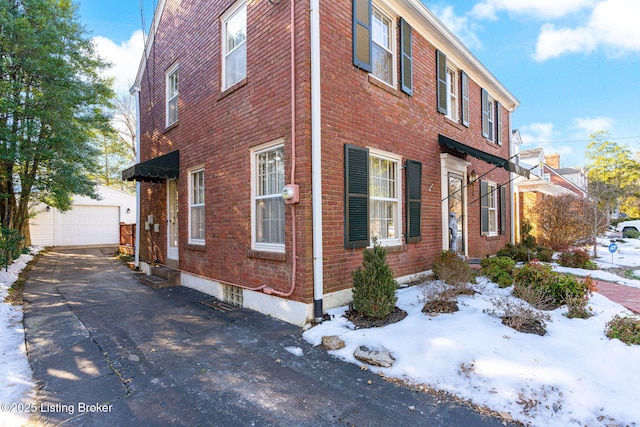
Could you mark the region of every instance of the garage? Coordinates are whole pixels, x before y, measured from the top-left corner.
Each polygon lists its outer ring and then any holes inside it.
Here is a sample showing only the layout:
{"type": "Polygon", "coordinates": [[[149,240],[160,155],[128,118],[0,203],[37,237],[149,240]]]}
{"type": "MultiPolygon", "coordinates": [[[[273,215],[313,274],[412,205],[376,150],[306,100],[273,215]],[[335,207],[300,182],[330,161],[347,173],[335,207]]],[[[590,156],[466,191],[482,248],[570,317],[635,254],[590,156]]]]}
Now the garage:
{"type": "Polygon", "coordinates": [[[66,246],[75,245],[119,244],[119,206],[85,206],[79,205],[73,206],[71,210],[61,214],[57,217],[59,222],[55,228],[56,232],[56,245],[66,246]]]}
{"type": "Polygon", "coordinates": [[[77,246],[118,245],[120,238],[120,222],[129,224],[135,222],[135,196],[107,187],[99,187],[100,199],[96,200],[84,197],[74,197],[71,209],[63,213],[54,208],[40,204],[35,210],[35,215],[30,221],[30,231],[32,244],[40,246],[77,246]]]}

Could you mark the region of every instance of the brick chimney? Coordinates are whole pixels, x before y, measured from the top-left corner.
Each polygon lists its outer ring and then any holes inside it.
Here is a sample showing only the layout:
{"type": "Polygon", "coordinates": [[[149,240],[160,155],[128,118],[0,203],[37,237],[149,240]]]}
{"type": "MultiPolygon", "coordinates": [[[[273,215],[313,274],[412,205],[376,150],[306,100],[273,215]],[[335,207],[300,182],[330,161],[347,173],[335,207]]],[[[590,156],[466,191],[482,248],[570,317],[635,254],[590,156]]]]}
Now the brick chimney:
{"type": "Polygon", "coordinates": [[[549,166],[555,169],[559,169],[560,167],[560,157],[559,153],[552,153],[550,154],[545,156],[545,163],[549,166]]]}

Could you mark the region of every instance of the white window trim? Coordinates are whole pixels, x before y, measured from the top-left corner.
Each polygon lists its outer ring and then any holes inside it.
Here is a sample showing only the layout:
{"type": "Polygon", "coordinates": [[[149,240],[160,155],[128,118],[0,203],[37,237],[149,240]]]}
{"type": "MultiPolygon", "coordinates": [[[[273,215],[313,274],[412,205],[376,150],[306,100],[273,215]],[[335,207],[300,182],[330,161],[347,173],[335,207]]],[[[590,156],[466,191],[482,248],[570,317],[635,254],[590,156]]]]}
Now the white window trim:
{"type": "MultiPolygon", "coordinates": [[[[227,45],[226,22],[242,8],[247,8],[247,0],[240,0],[226,11],[221,17],[221,37],[222,50],[221,77],[222,78],[221,85],[221,90],[223,91],[231,87],[238,82],[235,82],[227,87],[226,82],[226,57],[232,52],[227,52],[227,45]]],[[[244,45],[246,46],[247,42],[247,38],[245,38],[244,45]]],[[[248,26],[245,22],[245,33],[248,26]]],[[[248,62],[247,58],[244,60],[248,62]]],[[[238,48],[237,46],[234,51],[238,48]]]]}
{"type": "MultiPolygon", "coordinates": [[[[397,73],[397,57],[398,53],[397,38],[398,37],[397,32],[398,25],[397,24],[397,17],[383,8],[380,4],[373,3],[372,6],[371,22],[373,26],[373,13],[375,9],[385,17],[390,20],[390,26],[389,31],[391,50],[391,84],[374,75],[373,72],[369,74],[378,81],[395,89],[397,85],[398,78],[397,73]]],[[[375,43],[372,38],[371,42],[375,43]]],[[[373,32],[373,27],[371,31],[373,32]]]]}
{"type": "MultiPolygon", "coordinates": [[[[403,181],[402,170],[402,156],[369,147],[369,158],[375,157],[391,161],[396,163],[396,169],[395,190],[397,197],[394,199],[385,199],[388,200],[397,200],[396,213],[396,237],[376,240],[382,246],[396,246],[402,244],[403,236],[402,230],[403,230],[402,214],[403,210],[403,196],[402,185],[403,181]]],[[[373,247],[373,236],[369,246],[373,247]]],[[[369,227],[371,227],[371,216],[369,219],[369,227]]],[[[369,200],[372,201],[372,196],[369,196],[369,200]]]]}
{"type": "MultiPolygon", "coordinates": [[[[192,238],[192,218],[191,214],[193,206],[203,206],[205,209],[205,216],[206,214],[206,198],[204,203],[196,205],[193,204],[193,175],[200,172],[204,172],[204,165],[201,165],[188,170],[188,231],[189,239],[188,237],[189,244],[198,245],[205,245],[205,239],[198,239],[192,238]]],[[[206,190],[206,181],[203,181],[203,191],[206,190]]],[[[206,233],[206,227],[205,230],[206,233]]]]}
{"type": "Polygon", "coordinates": [[[447,64],[446,80],[447,86],[447,112],[446,117],[453,121],[458,121],[459,117],[458,118],[459,93],[459,74],[457,69],[447,64]],[[452,73],[454,81],[451,81],[452,73]],[[452,93],[451,88],[454,88],[452,93]]]}
{"type": "MultiPolygon", "coordinates": [[[[256,203],[255,203],[257,195],[257,164],[256,159],[258,154],[280,148],[284,146],[284,139],[280,139],[255,147],[250,150],[251,162],[251,246],[253,250],[265,251],[266,252],[285,253],[285,244],[264,243],[256,241],[257,231],[257,220],[256,203]]],[[[286,239],[286,228],[285,230],[285,241],[286,239]]]]}
{"type": "Polygon", "coordinates": [[[493,201],[493,207],[489,206],[487,207],[488,211],[487,218],[489,231],[485,234],[491,237],[498,236],[499,232],[499,220],[498,215],[499,211],[498,200],[498,186],[495,182],[487,181],[487,189],[488,193],[487,198],[490,202],[489,203],[490,206],[493,201]],[[493,211],[494,213],[494,221],[491,221],[491,217],[490,213],[493,211]],[[493,224],[493,230],[491,229],[493,224]]]}
{"type": "Polygon", "coordinates": [[[170,103],[173,99],[177,99],[176,105],[179,100],[179,88],[180,84],[179,69],[178,63],[174,63],[165,73],[165,120],[166,128],[178,122],[179,120],[179,109],[177,104],[176,107],[176,116],[177,116],[175,121],[170,121],[170,103]],[[170,98],[170,77],[178,71],[178,90],[175,96],[170,98]]]}

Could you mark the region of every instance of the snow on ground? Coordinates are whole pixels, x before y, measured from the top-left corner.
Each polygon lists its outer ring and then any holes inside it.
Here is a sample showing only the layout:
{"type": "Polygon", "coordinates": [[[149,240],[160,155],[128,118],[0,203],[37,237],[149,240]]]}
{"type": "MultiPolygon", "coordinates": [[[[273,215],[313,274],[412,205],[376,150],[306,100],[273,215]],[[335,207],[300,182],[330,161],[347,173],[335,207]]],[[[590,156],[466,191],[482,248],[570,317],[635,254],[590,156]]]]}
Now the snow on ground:
{"type": "Polygon", "coordinates": [[[8,267],[8,272],[1,268],[0,275],[0,408],[0,427],[22,426],[28,421],[29,413],[17,410],[20,404],[32,405],[35,400],[35,385],[32,378],[32,372],[26,355],[25,336],[22,320],[23,316],[22,307],[9,305],[3,302],[7,295],[10,287],[16,280],[20,272],[34,256],[29,254],[23,254],[8,267]]]}
{"type": "MultiPolygon", "coordinates": [[[[443,314],[433,317],[420,312],[425,302],[420,285],[399,290],[397,306],[409,314],[403,321],[381,328],[357,329],[343,316],[346,307],[329,311],[332,319],[305,332],[303,337],[313,345],[319,345],[323,336],[336,335],[346,342],[346,348],[329,352],[336,357],[355,364],[362,364],[352,356],[359,345],[388,349],[396,360],[391,368],[369,368],[387,376],[445,391],[531,426],[569,425],[582,426],[640,425],[640,406],[636,403],[640,390],[640,346],[628,346],[618,340],[610,340],[604,333],[606,324],[614,315],[631,312],[595,292],[589,303],[595,315],[588,319],[570,319],[563,315],[567,309],[563,307],[550,312],[551,320],[546,324],[547,334],[543,336],[518,332],[502,324],[500,319],[487,313],[498,298],[510,298],[510,288],[501,289],[484,278],[479,278],[475,288],[479,293],[474,296],[462,296],[458,298],[459,311],[453,314],[443,314]]],[[[640,266],[640,239],[628,239],[627,243],[619,242],[619,259],[624,259],[624,266],[640,266]]],[[[597,277],[606,272],[558,268],[558,270],[597,277]]],[[[629,285],[640,287],[640,281],[623,281],[629,285]]],[[[601,253],[605,259],[610,255],[606,248],[601,253]]]]}

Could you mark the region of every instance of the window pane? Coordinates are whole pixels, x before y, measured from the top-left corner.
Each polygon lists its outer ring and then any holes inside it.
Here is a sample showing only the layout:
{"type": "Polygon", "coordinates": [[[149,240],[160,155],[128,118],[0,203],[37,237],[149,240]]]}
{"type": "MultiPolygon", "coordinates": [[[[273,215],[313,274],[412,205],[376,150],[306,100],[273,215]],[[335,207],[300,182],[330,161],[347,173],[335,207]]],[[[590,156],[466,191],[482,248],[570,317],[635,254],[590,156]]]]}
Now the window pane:
{"type": "Polygon", "coordinates": [[[224,61],[224,86],[226,89],[246,77],[246,5],[244,5],[227,19],[224,25],[225,33],[223,43],[225,56],[224,61]]]}
{"type": "Polygon", "coordinates": [[[256,242],[263,243],[284,243],[284,204],[283,199],[279,196],[260,199],[256,200],[256,215],[257,219],[256,234],[256,242]]]}
{"type": "Polygon", "coordinates": [[[378,11],[374,9],[372,24],[372,74],[378,78],[391,85],[393,84],[393,67],[391,29],[391,20],[378,11]]]}
{"type": "Polygon", "coordinates": [[[284,186],[284,149],[281,147],[256,154],[256,173],[257,173],[255,209],[256,213],[256,226],[255,224],[256,236],[255,241],[259,243],[284,244],[284,201],[281,196],[282,189],[284,186]]]}
{"type": "Polygon", "coordinates": [[[204,240],[204,223],[205,225],[204,216],[204,206],[191,206],[191,238],[193,239],[204,240]]]}
{"type": "Polygon", "coordinates": [[[243,43],[242,45],[229,54],[227,56],[225,60],[225,87],[229,87],[246,77],[246,43],[243,43]]]}

